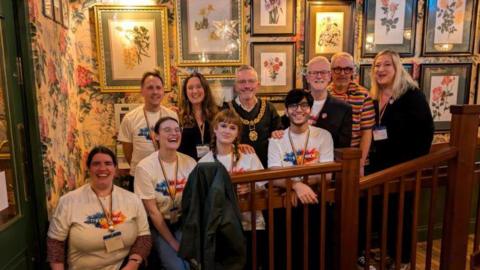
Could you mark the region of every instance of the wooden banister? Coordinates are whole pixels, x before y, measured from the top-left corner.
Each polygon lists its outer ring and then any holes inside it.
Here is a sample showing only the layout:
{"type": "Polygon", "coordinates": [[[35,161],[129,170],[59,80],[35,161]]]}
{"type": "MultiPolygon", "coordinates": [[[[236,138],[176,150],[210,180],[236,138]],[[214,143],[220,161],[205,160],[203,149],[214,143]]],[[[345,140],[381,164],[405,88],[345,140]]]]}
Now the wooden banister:
{"type": "Polygon", "coordinates": [[[379,185],[387,181],[398,178],[406,174],[414,172],[420,168],[425,168],[432,164],[436,164],[443,161],[449,160],[455,157],[457,153],[457,148],[454,146],[445,146],[424,156],[415,159],[389,168],[369,175],[361,178],[360,181],[360,189],[362,190],[367,189],[374,186],[379,185]]]}
{"type": "Polygon", "coordinates": [[[462,106],[451,106],[450,111],[452,115],[450,142],[450,146],[455,146],[458,150],[458,158],[450,161],[448,165],[448,176],[445,215],[443,226],[443,231],[440,270],[446,270],[465,269],[468,237],[468,228],[471,206],[472,194],[474,187],[474,169],[475,147],[471,147],[476,144],[479,121],[480,105],[464,105],[462,106]]]}
{"type": "Polygon", "coordinates": [[[334,259],[335,269],[346,270],[356,269],[357,248],[358,240],[358,232],[359,184],[359,175],[361,150],[354,148],[335,149],[335,160],[341,161],[342,169],[336,176],[334,227],[337,231],[335,231],[335,240],[337,244],[335,247],[335,261],[334,259]]]}

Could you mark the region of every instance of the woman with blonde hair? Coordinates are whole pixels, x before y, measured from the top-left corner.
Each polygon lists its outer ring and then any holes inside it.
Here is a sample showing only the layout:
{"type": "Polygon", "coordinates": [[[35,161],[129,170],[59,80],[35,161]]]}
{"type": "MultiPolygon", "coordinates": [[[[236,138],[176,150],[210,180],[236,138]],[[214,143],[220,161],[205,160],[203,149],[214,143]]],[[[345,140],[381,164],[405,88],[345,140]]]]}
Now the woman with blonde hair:
{"type": "MultiPolygon", "coordinates": [[[[424,93],[419,89],[417,84],[403,67],[398,53],[390,50],[384,50],[375,56],[371,76],[372,85],[371,94],[374,99],[375,117],[375,125],[373,129],[373,138],[369,155],[370,164],[366,168],[366,174],[376,172],[413,159],[428,154],[433,138],[434,127],[432,115],[424,93]]],[[[410,269],[411,246],[412,194],[407,192],[405,196],[403,233],[404,237],[401,250],[396,250],[396,243],[393,239],[388,240],[387,253],[394,257],[397,252],[401,252],[401,265],[399,269],[410,269]]],[[[388,231],[390,236],[395,235],[398,224],[397,220],[398,194],[389,195],[389,202],[388,231]]],[[[376,209],[373,219],[373,224],[381,224],[381,209],[376,209]]],[[[361,242],[360,247],[364,247],[361,242]]]]}
{"type": "Polygon", "coordinates": [[[419,90],[418,85],[404,68],[397,53],[388,49],[377,54],[374,59],[371,77],[372,84],[371,93],[374,102],[376,114],[373,140],[370,155],[370,161],[369,172],[375,172],[429,153],[434,129],[432,115],[427,101],[423,92],[419,90]]]}

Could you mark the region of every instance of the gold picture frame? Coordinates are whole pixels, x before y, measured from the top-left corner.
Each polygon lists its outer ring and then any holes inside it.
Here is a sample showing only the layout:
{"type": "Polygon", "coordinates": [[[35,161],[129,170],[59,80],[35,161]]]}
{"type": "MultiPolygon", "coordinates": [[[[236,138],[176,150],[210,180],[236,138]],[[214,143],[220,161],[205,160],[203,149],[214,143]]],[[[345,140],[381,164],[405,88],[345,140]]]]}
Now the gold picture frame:
{"type": "Polygon", "coordinates": [[[228,0],[224,1],[210,0],[176,0],[175,18],[176,22],[177,58],[177,66],[238,66],[244,63],[244,51],[245,51],[243,1],[241,0],[228,0]]]}
{"type": "Polygon", "coordinates": [[[102,92],[140,92],[140,80],[144,72],[157,68],[163,78],[166,91],[170,90],[171,85],[170,78],[170,60],[168,30],[168,11],[166,6],[134,6],[112,5],[94,5],[92,10],[95,25],[100,87],[102,92]]]}

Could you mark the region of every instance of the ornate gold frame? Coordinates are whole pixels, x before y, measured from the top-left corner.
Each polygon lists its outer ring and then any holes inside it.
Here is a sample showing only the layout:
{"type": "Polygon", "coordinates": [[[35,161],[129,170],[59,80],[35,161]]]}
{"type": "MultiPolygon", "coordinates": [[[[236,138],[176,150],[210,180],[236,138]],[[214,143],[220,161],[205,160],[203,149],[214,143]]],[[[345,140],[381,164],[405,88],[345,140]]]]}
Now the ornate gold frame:
{"type": "Polygon", "coordinates": [[[152,43],[156,45],[156,52],[160,53],[157,57],[157,67],[151,68],[158,68],[163,77],[166,91],[170,90],[171,85],[170,76],[170,56],[169,47],[168,24],[168,10],[166,6],[134,6],[112,5],[94,5],[92,9],[95,26],[99,73],[99,77],[100,87],[102,92],[136,92],[140,91],[140,83],[141,75],[134,79],[117,80],[118,82],[111,78],[111,74],[107,74],[113,65],[113,63],[109,63],[106,57],[109,53],[105,45],[105,40],[109,41],[107,34],[108,29],[103,29],[102,24],[102,15],[105,13],[121,13],[126,17],[135,19],[135,15],[141,12],[147,15],[151,13],[152,17],[159,16],[155,21],[155,33],[161,35],[152,43]],[[161,29],[156,29],[158,25],[161,29]]]}

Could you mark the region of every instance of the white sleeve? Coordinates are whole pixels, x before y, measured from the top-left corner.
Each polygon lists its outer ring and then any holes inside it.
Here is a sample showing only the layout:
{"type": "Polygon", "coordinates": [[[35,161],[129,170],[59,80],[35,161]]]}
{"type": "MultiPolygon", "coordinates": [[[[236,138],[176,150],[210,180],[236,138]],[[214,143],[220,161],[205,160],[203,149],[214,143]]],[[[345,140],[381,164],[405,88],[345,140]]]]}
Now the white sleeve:
{"type": "Polygon", "coordinates": [[[136,221],[138,229],[138,235],[141,236],[146,235],[150,235],[150,233],[148,221],[146,211],[143,204],[139,198],[135,197],[135,202],[137,206],[137,212],[136,221]]]}
{"type": "Polygon", "coordinates": [[[273,139],[269,139],[268,152],[268,168],[277,167],[282,167],[282,161],[281,149],[279,145],[277,140],[273,139]]]}
{"type": "Polygon", "coordinates": [[[48,237],[56,240],[63,241],[67,239],[69,232],[71,224],[71,213],[72,209],[70,209],[69,204],[65,199],[65,197],[61,197],[52,217],[50,223],[48,233],[48,237]]]}
{"type": "MultiPolygon", "coordinates": [[[[264,168],[261,162],[256,154],[251,154],[250,165],[251,170],[263,170],[264,168]]],[[[256,182],[256,186],[259,187],[263,186],[269,182],[267,181],[259,181],[261,182],[256,182]]]]}
{"type": "Polygon", "coordinates": [[[133,142],[133,137],[131,128],[129,118],[127,113],[120,125],[118,137],[118,141],[122,142],[131,143],[133,142]]]}
{"type": "Polygon", "coordinates": [[[152,176],[142,167],[141,166],[137,166],[135,171],[134,184],[134,193],[138,195],[140,199],[155,199],[155,187],[152,180],[152,176]]]}
{"type": "Polygon", "coordinates": [[[319,162],[332,162],[334,159],[334,150],[333,141],[332,137],[330,133],[326,131],[327,132],[322,132],[322,138],[320,146],[320,155],[319,162]]]}

